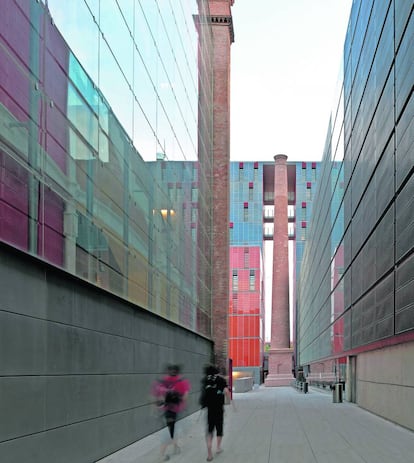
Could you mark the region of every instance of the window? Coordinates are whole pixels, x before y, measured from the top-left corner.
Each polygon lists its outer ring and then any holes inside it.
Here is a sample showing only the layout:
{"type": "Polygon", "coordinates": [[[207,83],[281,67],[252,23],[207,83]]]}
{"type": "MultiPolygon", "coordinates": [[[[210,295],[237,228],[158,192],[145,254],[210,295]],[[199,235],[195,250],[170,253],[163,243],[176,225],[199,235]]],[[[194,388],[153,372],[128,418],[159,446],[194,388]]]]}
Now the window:
{"type": "Polygon", "coordinates": [[[274,225],[275,224],[272,224],[268,223],[264,225],[264,236],[268,238],[273,237],[274,225]]]}
{"type": "Polygon", "coordinates": [[[237,293],[236,293],[234,294],[233,295],[233,299],[232,303],[233,307],[233,312],[236,313],[237,313],[238,309],[238,302],[237,293]]]}
{"type": "Polygon", "coordinates": [[[233,292],[237,292],[238,290],[238,274],[237,270],[233,270],[232,283],[232,288],[233,292]]]}
{"type": "Polygon", "coordinates": [[[307,217],[307,210],[306,208],[302,208],[301,211],[301,219],[302,221],[306,221],[307,217]]]}
{"type": "Polygon", "coordinates": [[[312,191],[311,186],[312,186],[311,182],[307,182],[306,185],[306,200],[311,200],[312,196],[312,191]]]}
{"type": "Polygon", "coordinates": [[[239,181],[243,180],[244,176],[244,166],[243,162],[240,162],[239,165],[239,181]]]}
{"type": "Polygon", "coordinates": [[[273,219],[274,217],[274,207],[273,205],[269,206],[268,205],[264,206],[264,211],[263,211],[265,220],[266,219],[273,219]]]}
{"type": "Polygon", "coordinates": [[[253,182],[249,182],[249,201],[252,201],[253,199],[253,182]]]}
{"type": "Polygon", "coordinates": [[[307,230],[306,228],[302,228],[301,233],[301,241],[305,241],[306,239],[306,230],[307,230]]]}
{"type": "Polygon", "coordinates": [[[249,289],[250,291],[254,291],[255,289],[255,270],[250,270],[249,281],[249,289]]]}
{"type": "Polygon", "coordinates": [[[246,248],[244,250],[244,268],[248,268],[249,266],[249,250],[250,249],[246,248]]]}

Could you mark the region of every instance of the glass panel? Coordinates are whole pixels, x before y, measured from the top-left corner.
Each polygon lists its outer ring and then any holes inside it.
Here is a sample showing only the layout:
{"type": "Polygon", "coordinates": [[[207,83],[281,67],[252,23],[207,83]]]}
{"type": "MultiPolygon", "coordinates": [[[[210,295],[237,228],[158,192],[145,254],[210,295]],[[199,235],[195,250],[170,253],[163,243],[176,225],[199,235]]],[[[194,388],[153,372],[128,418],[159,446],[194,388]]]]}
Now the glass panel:
{"type": "Polygon", "coordinates": [[[98,64],[99,52],[99,35],[98,24],[99,10],[98,6],[99,0],[87,0],[87,2],[63,2],[60,0],[48,0],[48,8],[55,24],[58,30],[63,36],[65,40],[70,46],[71,51],[77,58],[93,81],[98,82],[99,68],[98,64]]]}
{"type": "MultiPolygon", "coordinates": [[[[197,2],[191,1],[173,10],[169,4],[128,0],[65,2],[48,0],[52,22],[42,3],[34,2],[29,16],[16,7],[15,20],[8,23],[2,33],[7,39],[0,51],[0,61],[8,72],[0,74],[0,135],[8,144],[0,152],[0,239],[37,256],[111,292],[207,336],[211,336],[211,158],[211,75],[207,70],[203,75],[206,93],[202,114],[198,107],[198,39],[193,16],[197,11],[197,2]],[[198,141],[198,117],[203,121],[202,140],[198,141]],[[204,151],[198,163],[198,145],[204,151]]],[[[207,32],[201,62],[209,66],[210,36],[207,32]]],[[[207,8],[207,2],[199,2],[200,7],[207,8]]]]}

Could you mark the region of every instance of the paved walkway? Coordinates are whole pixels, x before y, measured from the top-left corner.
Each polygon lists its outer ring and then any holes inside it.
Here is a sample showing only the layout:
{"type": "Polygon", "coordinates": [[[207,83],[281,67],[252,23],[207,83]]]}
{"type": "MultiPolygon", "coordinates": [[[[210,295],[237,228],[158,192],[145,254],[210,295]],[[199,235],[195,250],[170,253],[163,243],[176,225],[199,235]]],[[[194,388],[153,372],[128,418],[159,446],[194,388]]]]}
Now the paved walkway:
{"type": "MultiPolygon", "coordinates": [[[[350,403],[332,403],[332,394],[311,388],[308,394],[304,394],[292,388],[267,388],[261,387],[250,392],[234,395],[235,410],[230,406],[226,406],[225,428],[223,442],[224,452],[214,457],[213,463],[414,463],[414,433],[408,430],[376,416],[350,403]]],[[[181,455],[171,455],[170,463],[192,463],[205,462],[207,454],[204,438],[205,416],[200,411],[181,421],[181,455]]],[[[99,463],[155,463],[159,461],[159,444],[164,435],[163,430],[99,461],[99,463]]]]}

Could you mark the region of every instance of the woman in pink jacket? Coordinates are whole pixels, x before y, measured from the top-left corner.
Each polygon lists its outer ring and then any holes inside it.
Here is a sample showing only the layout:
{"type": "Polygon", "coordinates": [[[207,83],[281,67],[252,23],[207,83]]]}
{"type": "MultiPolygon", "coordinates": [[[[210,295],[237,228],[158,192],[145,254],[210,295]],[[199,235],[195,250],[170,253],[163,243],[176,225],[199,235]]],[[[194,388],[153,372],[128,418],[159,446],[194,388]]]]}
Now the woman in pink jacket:
{"type": "Polygon", "coordinates": [[[180,367],[177,365],[169,365],[167,369],[167,374],[155,382],[151,391],[156,398],[158,407],[162,410],[170,436],[170,441],[162,444],[161,449],[161,460],[165,461],[169,460],[169,456],[165,454],[167,447],[171,442],[174,446],[174,454],[181,453],[175,437],[175,425],[179,413],[185,409],[187,396],[190,390],[190,385],[189,381],[180,375],[180,367]]]}

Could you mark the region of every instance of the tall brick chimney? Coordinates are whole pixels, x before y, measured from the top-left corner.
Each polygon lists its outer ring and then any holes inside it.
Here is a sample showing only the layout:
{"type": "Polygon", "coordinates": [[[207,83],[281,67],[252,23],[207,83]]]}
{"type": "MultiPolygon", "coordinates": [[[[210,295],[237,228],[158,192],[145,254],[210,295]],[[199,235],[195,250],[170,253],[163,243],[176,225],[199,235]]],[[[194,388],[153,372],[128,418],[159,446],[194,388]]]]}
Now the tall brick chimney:
{"type": "Polygon", "coordinates": [[[213,271],[212,283],[213,291],[212,303],[213,307],[212,324],[212,330],[215,347],[215,362],[221,370],[226,370],[228,361],[228,316],[229,294],[229,177],[230,151],[230,48],[234,38],[231,10],[234,0],[209,0],[210,15],[208,19],[211,25],[213,36],[214,57],[213,62],[213,105],[213,128],[214,132],[213,145],[213,271]]]}
{"type": "Polygon", "coordinates": [[[286,155],[280,154],[274,157],[275,163],[274,186],[274,220],[273,253],[272,300],[271,343],[269,354],[269,373],[265,381],[265,386],[280,386],[289,385],[292,378],[292,356],[293,352],[290,346],[289,309],[289,269],[288,246],[288,188],[286,155]]]}

